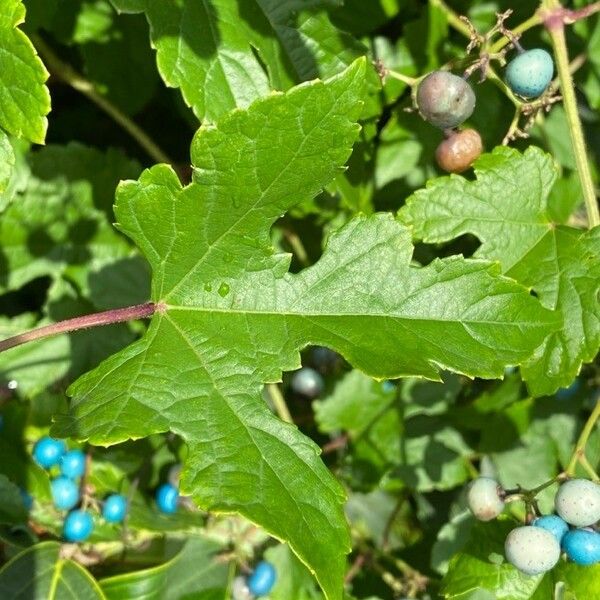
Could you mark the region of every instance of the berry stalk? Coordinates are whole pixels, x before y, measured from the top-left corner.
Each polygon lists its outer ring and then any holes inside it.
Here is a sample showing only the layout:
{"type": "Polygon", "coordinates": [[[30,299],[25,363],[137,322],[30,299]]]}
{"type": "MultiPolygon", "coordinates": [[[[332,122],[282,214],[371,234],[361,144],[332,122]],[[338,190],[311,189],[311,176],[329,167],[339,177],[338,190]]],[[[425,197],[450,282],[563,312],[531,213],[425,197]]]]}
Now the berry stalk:
{"type": "Polygon", "coordinates": [[[36,340],[42,339],[56,335],[93,327],[106,325],[144,318],[148,318],[161,309],[160,305],[150,302],[118,309],[113,309],[102,312],[69,319],[34,329],[0,341],[0,353],[23,344],[36,340]]]}
{"type": "Polygon", "coordinates": [[[558,0],[542,0],[542,8],[549,10],[544,17],[544,22],[551,38],[560,82],[560,86],[572,144],[588,217],[588,223],[590,228],[600,225],[600,216],[591,172],[588,160],[585,140],[581,123],[578,112],[573,80],[570,69],[565,33],[565,27],[564,18],[556,18],[555,11],[562,11],[562,7],[558,0]]]}
{"type": "MultiPolygon", "coordinates": [[[[598,400],[594,409],[586,422],[578,440],[575,448],[565,472],[568,476],[574,476],[577,464],[583,462],[584,467],[589,464],[585,455],[585,451],[588,440],[600,416],[600,400],[598,400]]],[[[591,474],[596,482],[600,479],[593,469],[591,474]]]]}

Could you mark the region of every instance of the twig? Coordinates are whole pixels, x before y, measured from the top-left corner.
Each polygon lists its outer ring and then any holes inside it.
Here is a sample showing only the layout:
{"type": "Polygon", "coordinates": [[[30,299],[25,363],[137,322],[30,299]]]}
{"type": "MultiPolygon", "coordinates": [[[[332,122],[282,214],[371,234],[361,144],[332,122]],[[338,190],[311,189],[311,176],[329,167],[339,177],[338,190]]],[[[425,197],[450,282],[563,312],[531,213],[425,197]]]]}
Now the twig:
{"type": "Polygon", "coordinates": [[[278,385],[274,383],[266,384],[266,388],[278,416],[284,421],[289,423],[293,423],[293,420],[286,403],[283,394],[282,394],[278,385]]]}
{"type": "Polygon", "coordinates": [[[84,95],[106,113],[128,133],[132,136],[153,160],[161,163],[174,164],[172,159],[149,137],[146,132],[117,107],[105,97],[98,93],[93,84],[76,71],[68,64],[61,60],[45,42],[38,35],[32,34],[30,37],[51,74],[84,95]]]}
{"type": "Polygon", "coordinates": [[[65,320],[45,326],[40,327],[0,341],[0,353],[26,343],[64,333],[69,333],[78,330],[128,321],[136,319],[147,318],[163,309],[161,304],[148,303],[117,309],[113,309],[106,311],[65,320]]]}

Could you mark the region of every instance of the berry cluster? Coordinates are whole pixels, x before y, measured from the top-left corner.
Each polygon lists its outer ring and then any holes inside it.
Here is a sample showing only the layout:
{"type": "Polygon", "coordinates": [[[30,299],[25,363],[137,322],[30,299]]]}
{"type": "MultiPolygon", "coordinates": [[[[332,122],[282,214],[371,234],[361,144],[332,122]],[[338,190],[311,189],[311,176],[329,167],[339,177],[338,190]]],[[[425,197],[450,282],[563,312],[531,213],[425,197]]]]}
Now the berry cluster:
{"type": "MultiPolygon", "coordinates": [[[[68,450],[64,441],[45,436],[38,440],[33,449],[33,460],[43,468],[48,470],[57,468],[60,474],[52,479],[50,485],[53,502],[56,508],[62,511],[69,511],[65,518],[63,525],[63,536],[66,541],[73,542],[83,542],[89,538],[94,528],[94,522],[92,514],[84,508],[75,508],[81,501],[81,486],[80,481],[86,471],[86,456],[81,450],[77,449],[68,450]]],[[[102,507],[102,515],[105,521],[112,523],[120,523],[124,520],[127,510],[127,499],[119,494],[111,494],[104,501],[102,507]]]]}
{"type": "MultiPolygon", "coordinates": [[[[446,139],[440,143],[436,151],[436,159],[441,169],[453,173],[459,173],[468,169],[484,150],[480,134],[474,129],[455,130],[458,126],[465,122],[472,114],[475,108],[476,98],[472,88],[466,79],[446,71],[439,70],[427,74],[419,83],[416,94],[416,104],[422,118],[433,125],[444,130],[446,139]]],[[[518,45],[519,55],[508,64],[506,71],[506,82],[512,92],[526,99],[535,99],[546,91],[552,79],[554,68],[553,60],[549,53],[542,49],[523,51],[518,45]]]]}
{"type": "Polygon", "coordinates": [[[251,600],[254,598],[264,596],[270,593],[276,581],[276,569],[272,564],[266,561],[261,561],[256,566],[253,572],[246,578],[240,575],[234,580],[232,594],[234,600],[251,600]]]}
{"type": "MultiPolygon", "coordinates": [[[[525,574],[536,575],[552,569],[558,562],[562,551],[570,561],[579,565],[591,565],[600,562],[600,533],[594,528],[600,519],[600,484],[584,479],[571,479],[561,485],[555,497],[555,509],[557,514],[541,516],[533,520],[531,524],[518,527],[511,531],[505,540],[505,554],[508,561],[525,574]]],[[[467,497],[469,507],[474,516],[480,520],[487,521],[494,519],[504,510],[506,493],[493,478],[481,477],[472,482],[469,487],[467,497]]]]}

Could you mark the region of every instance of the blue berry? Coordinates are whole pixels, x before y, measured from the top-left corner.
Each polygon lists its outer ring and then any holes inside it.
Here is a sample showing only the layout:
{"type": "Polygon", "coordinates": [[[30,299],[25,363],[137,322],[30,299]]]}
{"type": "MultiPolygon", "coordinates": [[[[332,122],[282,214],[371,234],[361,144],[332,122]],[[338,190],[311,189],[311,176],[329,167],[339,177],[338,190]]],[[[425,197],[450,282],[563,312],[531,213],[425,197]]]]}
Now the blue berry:
{"type": "Polygon", "coordinates": [[[291,386],[294,392],[300,395],[310,398],[315,398],[324,390],[324,384],[322,376],[312,368],[304,367],[294,373],[291,382],[291,386]]]}
{"type": "Polygon", "coordinates": [[[329,348],[321,346],[317,346],[312,349],[312,362],[322,371],[326,371],[335,366],[339,358],[338,354],[329,348]]]}
{"type": "Polygon", "coordinates": [[[108,522],[115,523],[119,523],[124,520],[127,510],[127,500],[123,495],[117,494],[112,494],[105,499],[102,512],[104,519],[108,522]]]}
{"type": "Polygon", "coordinates": [[[76,479],[82,477],[85,472],[86,460],[85,454],[81,450],[76,449],[66,452],[62,457],[60,463],[61,474],[72,479],[76,479]]]}
{"type": "Polygon", "coordinates": [[[20,488],[19,491],[21,497],[22,503],[24,507],[28,512],[32,509],[33,505],[33,497],[25,490],[20,488]]]}
{"type": "Polygon", "coordinates": [[[580,565],[590,565],[600,562],[600,534],[592,530],[578,529],[567,532],[562,541],[562,547],[571,561],[580,565]]]}
{"type": "Polygon", "coordinates": [[[63,536],[66,541],[73,542],[81,542],[87,540],[93,531],[94,525],[92,517],[89,513],[83,510],[74,510],[66,516],[63,526],[63,536]]]}
{"type": "Polygon", "coordinates": [[[560,543],[565,534],[569,531],[569,526],[562,518],[557,515],[545,515],[534,520],[532,525],[536,527],[540,527],[548,531],[554,535],[558,541],[560,543]]]}
{"type": "Polygon", "coordinates": [[[581,380],[578,378],[576,378],[571,385],[565,388],[561,388],[557,391],[555,395],[557,399],[562,400],[566,400],[571,398],[575,396],[581,387],[581,380]]]}
{"type": "Polygon", "coordinates": [[[51,481],[51,492],[54,504],[60,510],[69,510],[77,504],[79,500],[79,488],[71,479],[64,476],[61,476],[51,481]]]}
{"type": "Polygon", "coordinates": [[[506,79],[507,83],[513,92],[525,98],[537,98],[546,90],[552,79],[554,69],[554,65],[552,57],[546,50],[540,49],[533,49],[520,54],[508,64],[506,71],[506,79]]]}
{"type": "Polygon", "coordinates": [[[172,514],[177,511],[179,496],[178,489],[170,483],[160,485],[156,492],[155,499],[158,508],[162,513],[172,514]]]}
{"type": "Polygon", "coordinates": [[[54,439],[48,436],[44,436],[37,441],[33,449],[33,458],[37,464],[44,468],[49,468],[58,464],[61,458],[66,451],[65,441],[54,439]]]}
{"type": "Polygon", "coordinates": [[[256,596],[263,596],[268,594],[272,589],[276,579],[276,571],[274,566],[270,563],[265,561],[261,561],[249,577],[247,582],[250,592],[256,596]]]}
{"type": "Polygon", "coordinates": [[[385,380],[381,382],[381,386],[384,393],[390,393],[396,390],[396,386],[394,382],[390,380],[385,380]]]}
{"type": "Polygon", "coordinates": [[[430,123],[443,129],[454,128],[470,117],[473,112],[476,100],[475,95],[469,83],[462,78],[446,71],[434,71],[425,77],[420,83],[417,90],[417,106],[422,117],[430,123]]]}

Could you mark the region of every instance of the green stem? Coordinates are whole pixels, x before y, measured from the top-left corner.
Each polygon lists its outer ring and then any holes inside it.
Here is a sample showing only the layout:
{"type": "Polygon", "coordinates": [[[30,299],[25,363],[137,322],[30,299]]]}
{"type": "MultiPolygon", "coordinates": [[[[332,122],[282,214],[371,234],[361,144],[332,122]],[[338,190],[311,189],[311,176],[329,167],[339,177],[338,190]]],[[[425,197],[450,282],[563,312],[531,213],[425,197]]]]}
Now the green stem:
{"type": "MultiPolygon", "coordinates": [[[[583,130],[579,116],[573,81],[570,68],[565,35],[564,19],[548,15],[544,20],[552,42],[560,84],[564,107],[568,124],[579,177],[584,199],[590,228],[600,225],[600,215],[591,172],[588,160],[583,130]]],[[[559,11],[563,8],[558,0],[542,0],[542,7],[554,11],[559,11]]]]}
{"type": "Polygon", "coordinates": [[[469,39],[471,36],[471,31],[465,22],[461,20],[458,14],[453,10],[442,0],[429,0],[429,5],[437,8],[442,11],[445,15],[449,24],[455,29],[469,39]]]}
{"type": "Polygon", "coordinates": [[[147,318],[160,311],[165,307],[150,302],[124,308],[116,309],[69,319],[31,330],[4,340],[0,341],[0,353],[23,344],[36,340],[42,339],[56,335],[93,327],[129,321],[134,319],[147,318]]]}
{"type": "Polygon", "coordinates": [[[270,383],[266,384],[266,388],[278,416],[284,421],[289,423],[293,423],[293,419],[286,404],[284,396],[281,392],[278,384],[270,383]]]}
{"type": "MultiPolygon", "coordinates": [[[[517,36],[534,27],[542,24],[542,18],[537,12],[529,18],[510,30],[517,36]]],[[[508,38],[503,36],[491,46],[489,50],[490,54],[496,54],[511,42],[508,38]]]]}
{"type": "MultiPolygon", "coordinates": [[[[565,473],[570,476],[574,475],[577,464],[585,454],[585,449],[589,438],[600,416],[600,400],[598,400],[594,409],[586,422],[578,440],[575,448],[567,467],[565,473]]],[[[584,462],[588,462],[586,458],[584,462]]]]}
{"type": "Polygon", "coordinates": [[[282,231],[284,236],[301,264],[306,267],[306,266],[310,266],[310,260],[307,253],[305,248],[299,236],[293,231],[285,227],[284,227],[282,231]]]}
{"type": "Polygon", "coordinates": [[[53,51],[39,36],[32,34],[31,38],[51,74],[84,95],[108,115],[128,133],[132,136],[153,160],[162,163],[173,164],[172,159],[135,123],[123,112],[106,98],[97,92],[93,84],[78,73],[68,64],[61,60],[53,51]]]}
{"type": "Polygon", "coordinates": [[[411,87],[415,86],[419,79],[420,78],[413,78],[402,74],[396,71],[390,69],[386,69],[385,74],[400,81],[411,87]]]}

